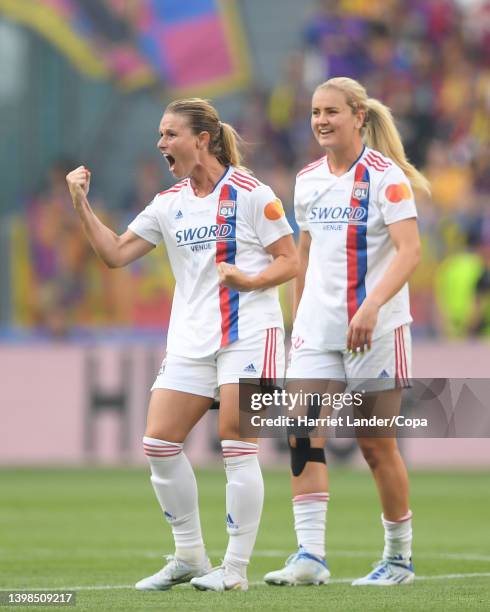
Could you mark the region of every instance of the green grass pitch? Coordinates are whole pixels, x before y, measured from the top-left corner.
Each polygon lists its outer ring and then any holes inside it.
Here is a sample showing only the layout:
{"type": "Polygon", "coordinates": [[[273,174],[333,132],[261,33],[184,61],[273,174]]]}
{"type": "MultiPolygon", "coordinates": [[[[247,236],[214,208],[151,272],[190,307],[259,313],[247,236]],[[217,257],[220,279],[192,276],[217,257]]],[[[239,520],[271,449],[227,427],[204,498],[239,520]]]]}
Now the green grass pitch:
{"type": "MultiPolygon", "coordinates": [[[[411,475],[412,507],[414,514],[414,564],[418,578],[415,584],[389,588],[352,588],[347,580],[367,573],[382,551],[380,511],[372,479],[367,472],[356,472],[334,467],[331,471],[331,500],[328,513],[327,548],[333,583],[319,587],[268,587],[260,582],[265,571],[280,567],[287,555],[295,550],[288,476],[285,470],[265,472],[266,501],[254,557],[249,569],[250,588],[248,592],[209,593],[195,591],[186,584],[165,592],[137,592],[130,586],[138,579],[156,571],[163,565],[161,555],[173,552],[168,525],[161,518],[149,481],[147,469],[118,469],[0,470],[0,589],[78,589],[75,610],[119,611],[180,610],[323,610],[483,610],[490,610],[490,480],[488,472],[418,472],[411,475]]],[[[224,472],[218,469],[198,471],[202,520],[206,543],[214,564],[218,564],[225,548],[224,507],[224,472]]]]}

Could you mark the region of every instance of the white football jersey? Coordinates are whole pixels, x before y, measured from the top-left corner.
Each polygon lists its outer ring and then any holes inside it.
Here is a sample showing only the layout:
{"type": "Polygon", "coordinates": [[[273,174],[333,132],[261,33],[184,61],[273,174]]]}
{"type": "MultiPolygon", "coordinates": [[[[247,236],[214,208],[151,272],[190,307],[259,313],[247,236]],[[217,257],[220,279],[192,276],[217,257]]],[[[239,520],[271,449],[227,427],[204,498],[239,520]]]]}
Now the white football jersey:
{"type": "Polygon", "coordinates": [[[267,246],[292,232],[281,204],[270,188],[251,175],[231,166],[226,171],[211,193],[204,197],[196,197],[189,179],[184,179],[167,190],[156,195],[154,199],[128,226],[135,234],[156,245],[163,239],[165,244],[176,283],[167,338],[167,352],[187,357],[201,357],[209,355],[239,339],[249,338],[261,330],[273,327],[284,328],[277,287],[243,293],[218,285],[217,263],[224,262],[234,264],[247,275],[254,275],[264,270],[274,258],[264,250],[267,246]]]}
{"type": "MultiPolygon", "coordinates": [[[[361,154],[346,174],[338,177],[331,173],[326,156],[310,164],[297,175],[295,191],[295,216],[300,229],[311,233],[311,245],[304,289],[293,328],[293,342],[300,346],[303,342],[320,349],[341,350],[346,348],[347,329],[350,321],[365,298],[380,281],[396,253],[388,231],[388,225],[401,220],[416,217],[417,213],[410,184],[404,173],[393,161],[365,146],[361,154]]],[[[373,336],[378,337],[412,320],[409,307],[408,283],[397,294],[381,307],[373,336]]]]}

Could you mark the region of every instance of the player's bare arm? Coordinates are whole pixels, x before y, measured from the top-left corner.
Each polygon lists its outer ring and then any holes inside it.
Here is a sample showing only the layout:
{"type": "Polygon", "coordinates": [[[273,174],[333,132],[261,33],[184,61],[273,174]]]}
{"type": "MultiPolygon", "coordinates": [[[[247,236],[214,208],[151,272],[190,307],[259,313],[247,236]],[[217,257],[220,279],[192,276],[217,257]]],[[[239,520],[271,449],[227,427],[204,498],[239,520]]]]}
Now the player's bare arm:
{"type": "Polygon", "coordinates": [[[303,293],[306,273],[308,267],[310,247],[311,245],[311,234],[307,231],[300,231],[298,246],[299,268],[295,281],[294,299],[293,308],[293,317],[295,317],[303,293]]]}
{"type": "Polygon", "coordinates": [[[113,268],[122,267],[146,254],[153,249],[155,245],[140,237],[130,230],[118,235],[100,221],[92,209],[87,198],[90,186],[91,172],[84,166],[80,166],[67,175],[66,179],[74,207],[80,217],[84,231],[90,243],[97,254],[108,267],[113,268]]]}
{"type": "Polygon", "coordinates": [[[379,310],[385,303],[398,293],[413,273],[420,260],[421,254],[420,239],[416,219],[410,218],[388,225],[390,237],[396,249],[396,254],[385,273],[382,279],[367,297],[352,319],[348,329],[347,340],[347,349],[353,351],[362,350],[366,347],[371,348],[373,332],[376,324],[379,310]]]}
{"type": "Polygon", "coordinates": [[[252,276],[246,274],[235,266],[222,262],[217,266],[220,283],[235,290],[242,291],[249,291],[261,289],[265,289],[279,285],[295,277],[298,272],[299,266],[299,261],[295,245],[291,235],[287,235],[282,237],[268,246],[265,250],[273,257],[273,261],[263,271],[256,275],[252,276]]]}

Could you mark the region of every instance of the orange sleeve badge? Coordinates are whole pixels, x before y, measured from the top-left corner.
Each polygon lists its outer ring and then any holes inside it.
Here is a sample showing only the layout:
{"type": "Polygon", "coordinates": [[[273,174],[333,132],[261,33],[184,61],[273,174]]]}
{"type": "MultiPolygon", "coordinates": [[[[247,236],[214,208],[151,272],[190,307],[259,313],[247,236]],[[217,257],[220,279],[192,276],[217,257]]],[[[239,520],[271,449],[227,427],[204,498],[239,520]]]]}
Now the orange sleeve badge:
{"type": "Polygon", "coordinates": [[[264,213],[267,219],[272,220],[277,220],[284,216],[285,212],[281,201],[278,197],[274,201],[270,202],[266,205],[264,209],[264,213]]]}
{"type": "Polygon", "coordinates": [[[386,196],[388,200],[392,203],[398,203],[403,200],[411,199],[412,195],[411,190],[408,184],[404,183],[400,183],[398,184],[390,184],[386,189],[386,196]]]}

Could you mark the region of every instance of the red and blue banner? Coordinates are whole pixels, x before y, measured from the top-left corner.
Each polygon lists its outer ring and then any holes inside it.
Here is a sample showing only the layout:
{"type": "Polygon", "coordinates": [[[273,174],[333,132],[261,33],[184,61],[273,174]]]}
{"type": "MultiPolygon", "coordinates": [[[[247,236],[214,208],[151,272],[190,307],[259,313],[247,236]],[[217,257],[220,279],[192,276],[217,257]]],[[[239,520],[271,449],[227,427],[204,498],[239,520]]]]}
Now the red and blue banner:
{"type": "Polygon", "coordinates": [[[92,78],[113,79],[124,89],[131,90],[159,83],[175,95],[218,95],[245,85],[249,76],[247,52],[235,0],[140,0],[134,3],[128,3],[121,0],[0,0],[0,14],[34,29],[66,55],[79,71],[92,78]]]}
{"type": "Polygon", "coordinates": [[[143,4],[137,25],[138,46],[150,62],[153,69],[172,89],[187,90],[197,86],[222,88],[242,82],[247,72],[244,61],[242,37],[233,12],[234,3],[227,0],[149,0],[143,4]]]}

